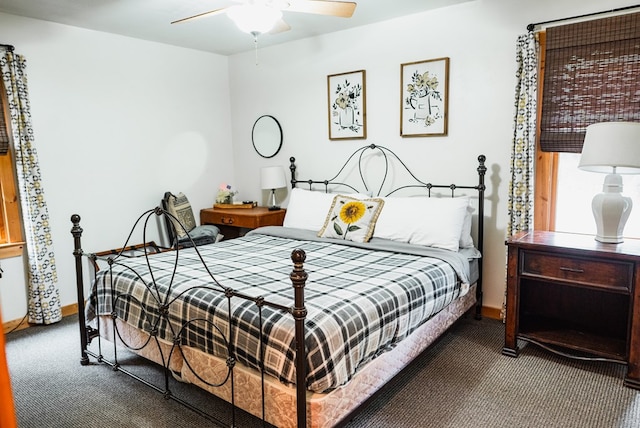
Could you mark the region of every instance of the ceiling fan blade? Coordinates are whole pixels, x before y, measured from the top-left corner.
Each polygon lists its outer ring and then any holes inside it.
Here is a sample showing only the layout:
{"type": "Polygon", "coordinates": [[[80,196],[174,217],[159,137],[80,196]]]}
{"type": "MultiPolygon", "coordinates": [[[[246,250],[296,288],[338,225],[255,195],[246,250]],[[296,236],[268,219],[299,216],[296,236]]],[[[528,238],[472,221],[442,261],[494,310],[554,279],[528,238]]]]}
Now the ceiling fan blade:
{"type": "Polygon", "coordinates": [[[275,34],[287,31],[288,31],[292,28],[282,19],[281,19],[276,22],[276,23],[273,28],[269,32],[268,30],[268,34],[275,34]]]}
{"type": "Polygon", "coordinates": [[[174,21],[171,22],[171,24],[181,23],[201,18],[205,17],[214,16],[218,14],[222,13],[228,8],[221,8],[219,9],[218,9],[202,13],[174,21]]]}
{"type": "Polygon", "coordinates": [[[348,18],[352,16],[355,10],[357,4],[355,2],[339,1],[311,0],[289,0],[289,7],[283,9],[287,11],[306,13],[328,15],[348,18]]]}

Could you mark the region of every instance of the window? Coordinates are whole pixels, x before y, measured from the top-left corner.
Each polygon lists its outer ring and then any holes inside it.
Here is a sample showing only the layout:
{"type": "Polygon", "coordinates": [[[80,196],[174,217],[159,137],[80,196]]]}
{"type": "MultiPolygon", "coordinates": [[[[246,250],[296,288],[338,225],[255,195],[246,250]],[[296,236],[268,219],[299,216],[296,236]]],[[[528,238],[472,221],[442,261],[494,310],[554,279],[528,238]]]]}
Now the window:
{"type": "Polygon", "coordinates": [[[22,254],[23,242],[21,220],[19,210],[19,202],[16,184],[14,163],[10,146],[10,137],[11,133],[9,128],[10,124],[6,100],[6,92],[3,84],[0,80],[0,200],[0,258],[5,257],[14,257],[22,254]]]}
{"type": "MultiPolygon", "coordinates": [[[[594,219],[591,214],[591,202],[594,195],[601,192],[604,179],[604,174],[595,173],[583,171],[577,168],[580,154],[562,153],[559,156],[559,163],[557,183],[557,192],[555,230],[566,232],[594,234],[596,229],[594,219]],[[576,215],[576,213],[587,213],[587,215],[576,215]]],[[[633,202],[633,209],[624,229],[624,236],[629,237],[640,238],[640,221],[634,220],[640,218],[640,175],[622,175],[624,185],[623,195],[631,197],[633,202]]]]}
{"type": "MultiPolygon", "coordinates": [[[[535,229],[595,234],[595,224],[591,211],[591,200],[595,194],[601,192],[605,175],[583,171],[577,168],[586,127],[593,123],[609,121],[640,121],[640,13],[633,13],[550,28],[539,34],[541,51],[539,101],[539,135],[535,190],[535,229]]],[[[625,228],[626,237],[640,237],[640,222],[634,221],[640,210],[640,175],[623,175],[624,195],[632,197],[635,208],[625,228]]]]}

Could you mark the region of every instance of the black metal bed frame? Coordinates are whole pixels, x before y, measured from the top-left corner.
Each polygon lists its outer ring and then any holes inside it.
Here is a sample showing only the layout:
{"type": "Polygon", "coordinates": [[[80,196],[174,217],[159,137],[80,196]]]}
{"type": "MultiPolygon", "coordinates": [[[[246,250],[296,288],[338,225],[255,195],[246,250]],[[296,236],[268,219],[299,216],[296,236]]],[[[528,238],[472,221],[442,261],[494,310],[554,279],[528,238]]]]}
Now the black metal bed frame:
{"type": "MultiPolygon", "coordinates": [[[[343,188],[360,193],[361,190],[339,179],[353,159],[357,159],[357,171],[363,186],[364,192],[369,193],[373,196],[390,196],[404,189],[422,189],[426,191],[428,197],[432,196],[432,189],[448,189],[451,197],[455,197],[458,189],[474,190],[478,192],[477,236],[475,240],[476,247],[483,255],[484,241],[484,207],[485,177],[487,169],[485,165],[486,157],[482,155],[477,156],[478,164],[477,170],[479,184],[471,186],[451,184],[436,184],[428,183],[418,179],[398,155],[391,150],[383,146],[372,144],[362,147],[353,152],[339,170],[332,178],[321,180],[296,180],[296,172],[295,157],[290,157],[291,184],[292,188],[299,184],[306,184],[310,190],[314,190],[314,185],[320,185],[325,192],[343,188]],[[376,193],[371,191],[364,176],[362,157],[373,152],[382,156],[385,166],[383,178],[376,193]],[[388,175],[390,158],[394,159],[399,163],[416,183],[393,188],[383,195],[382,192],[388,175]]],[[[477,295],[476,318],[481,319],[482,297],[482,263],[479,263],[479,277],[476,291],[477,295]]]]}
{"type": "MultiPolygon", "coordinates": [[[[113,361],[103,356],[99,322],[96,329],[87,325],[83,311],[79,309],[79,324],[81,340],[81,365],[88,365],[91,357],[129,376],[198,413],[204,417],[223,426],[222,421],[173,394],[170,388],[171,368],[171,359],[174,352],[181,352],[181,342],[185,328],[191,324],[204,322],[209,329],[220,335],[227,346],[226,362],[228,369],[226,377],[219,383],[211,383],[199,376],[189,364],[187,358],[182,355],[184,361],[198,379],[210,387],[218,387],[224,385],[229,379],[233,390],[233,371],[236,361],[231,347],[234,331],[230,322],[228,332],[221,331],[219,327],[205,319],[194,319],[186,321],[176,332],[171,328],[173,336],[170,340],[173,344],[168,356],[163,356],[157,326],[162,318],[170,327],[169,306],[175,299],[169,300],[174,279],[178,266],[180,248],[174,249],[158,247],[153,240],[142,244],[128,245],[130,239],[139,223],[143,220],[145,235],[147,224],[152,216],[169,216],[179,223],[179,219],[159,207],[144,212],[135,223],[124,246],[119,249],[105,251],[101,253],[84,253],[81,243],[82,229],[80,225],[81,216],[74,214],[71,218],[73,225],[71,232],[74,238],[74,250],[79,308],[84,307],[85,298],[84,293],[82,257],[87,257],[94,268],[94,282],[101,262],[105,262],[111,272],[113,265],[122,264],[128,257],[145,257],[148,270],[153,275],[148,256],[164,251],[175,251],[176,256],[172,274],[172,280],[166,295],[161,295],[153,278],[151,284],[145,284],[154,293],[159,305],[157,321],[147,320],[152,327],[146,342],[140,346],[133,346],[127,343],[118,330],[116,321],[119,317],[115,311],[119,298],[137,300],[134,296],[117,296],[112,303],[113,310],[111,314],[113,330],[119,340],[130,350],[137,351],[143,349],[153,340],[162,357],[164,372],[164,386],[160,387],[140,377],[122,366],[118,359],[118,341],[113,342],[113,361]],[[100,340],[96,353],[87,347],[94,338],[100,340]]],[[[206,289],[223,293],[227,301],[227,311],[231,314],[231,299],[239,299],[252,302],[260,313],[260,322],[262,328],[262,308],[268,307],[291,315],[295,321],[296,353],[296,367],[304,367],[306,354],[304,346],[304,321],[307,313],[304,304],[304,288],[307,276],[302,265],[306,257],[304,250],[294,249],[291,255],[293,269],[290,275],[294,293],[293,306],[289,307],[268,300],[262,297],[253,297],[223,286],[216,279],[207,268],[211,281],[211,287],[193,287],[179,294],[182,295],[191,291],[206,289]]],[[[304,387],[297,389],[297,403],[303,403],[302,407],[298,406],[298,426],[304,426],[306,422],[305,384],[306,374],[305,370],[296,370],[296,384],[304,387]]],[[[235,393],[231,393],[231,426],[235,428],[236,420],[235,393]]],[[[191,242],[202,264],[206,269],[206,264],[195,244],[191,242]]],[[[259,339],[262,356],[263,332],[261,327],[259,339]]],[[[263,393],[264,397],[264,371],[261,371],[263,393]]],[[[262,420],[265,427],[264,399],[262,420]]],[[[113,284],[109,284],[111,288],[113,296],[113,284]]]]}
{"type": "MultiPolygon", "coordinates": [[[[217,424],[224,424],[221,420],[173,394],[170,388],[171,368],[171,359],[174,352],[182,353],[181,344],[182,335],[186,326],[192,323],[203,322],[210,328],[220,334],[227,344],[232,343],[233,328],[229,322],[229,331],[223,332],[210,321],[201,319],[189,320],[176,330],[172,330],[173,337],[168,339],[172,346],[166,360],[163,354],[157,329],[152,328],[146,341],[141,347],[129,346],[120,334],[116,321],[118,317],[115,308],[111,316],[114,334],[128,348],[134,351],[141,349],[153,341],[160,352],[164,370],[164,386],[158,386],[123,367],[118,359],[117,340],[113,341],[113,361],[103,355],[100,334],[100,322],[97,330],[87,325],[83,309],[85,305],[83,258],[88,258],[94,268],[93,282],[100,262],[106,263],[109,269],[132,256],[144,256],[152,279],[147,288],[156,287],[148,256],[163,251],[174,251],[176,256],[173,271],[174,276],[178,265],[180,248],[174,250],[160,247],[146,240],[146,228],[151,216],[169,216],[180,221],[160,207],[144,212],[136,221],[122,248],[98,253],[85,253],[82,248],[81,238],[83,231],[78,213],[71,216],[75,264],[81,352],[80,365],[90,365],[89,357],[137,380],[217,424]],[[140,222],[144,223],[142,244],[130,245],[129,241],[140,222]],[[97,353],[87,347],[96,336],[99,340],[97,353]]],[[[294,298],[291,306],[285,306],[269,301],[262,297],[251,297],[238,292],[219,283],[207,268],[211,279],[211,286],[205,288],[224,293],[230,310],[231,299],[241,299],[252,302],[260,313],[260,335],[262,335],[262,307],[268,307],[282,312],[284,316],[292,316],[295,323],[296,357],[296,413],[298,427],[306,427],[306,368],[305,327],[306,311],[304,297],[304,289],[307,278],[303,265],[306,256],[303,250],[297,249],[291,253],[293,268],[290,277],[292,283],[294,298]]],[[[290,158],[291,181],[292,187],[305,182],[311,190],[314,185],[323,185],[325,192],[337,185],[359,191],[354,187],[337,180],[352,159],[358,158],[358,168],[365,190],[369,191],[362,170],[363,155],[369,150],[376,150],[383,155],[385,163],[384,179],[378,192],[378,196],[388,175],[389,157],[395,158],[418,183],[393,189],[389,194],[408,187],[425,188],[431,197],[431,189],[450,189],[452,198],[457,189],[471,189],[478,192],[478,229],[476,243],[479,252],[483,250],[485,155],[478,156],[478,184],[473,186],[437,185],[420,181],[398,157],[395,153],[384,147],[371,144],[356,150],[348,159],[333,178],[326,180],[296,180],[295,158],[290,158]]],[[[192,369],[195,376],[209,387],[221,386],[230,380],[231,394],[231,426],[236,427],[236,411],[234,385],[234,368],[236,361],[232,348],[228,344],[226,360],[228,370],[226,378],[219,383],[213,384],[202,378],[192,369]]],[[[158,311],[156,324],[163,318],[171,326],[168,318],[171,289],[171,283],[166,296],[157,295],[158,311]]],[[[476,295],[476,319],[481,317],[482,287],[482,263],[480,263],[476,295]]],[[[262,425],[266,426],[264,391],[265,387],[265,372],[261,369],[262,383],[262,425]]],[[[193,246],[202,263],[206,267],[198,248],[193,246]]],[[[136,299],[132,295],[122,299],[136,299]]],[[[191,368],[187,360],[183,358],[185,363],[191,368]]],[[[260,336],[259,343],[264,342],[260,336]]]]}

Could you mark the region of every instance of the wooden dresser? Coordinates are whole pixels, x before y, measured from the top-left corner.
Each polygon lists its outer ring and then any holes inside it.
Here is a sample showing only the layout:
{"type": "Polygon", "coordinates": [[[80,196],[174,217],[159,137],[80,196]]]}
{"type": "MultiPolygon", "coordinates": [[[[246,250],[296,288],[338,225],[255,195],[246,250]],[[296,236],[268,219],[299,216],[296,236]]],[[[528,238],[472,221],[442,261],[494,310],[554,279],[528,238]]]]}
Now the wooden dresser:
{"type": "Polygon", "coordinates": [[[507,308],[503,354],[514,357],[518,355],[517,339],[533,343],[558,354],[572,358],[628,364],[624,385],[640,390],[640,240],[627,239],[622,244],[605,244],[595,241],[594,236],[540,231],[518,234],[507,240],[508,252],[507,285],[507,308]]]}
{"type": "Polygon", "coordinates": [[[281,226],[283,223],[286,209],[270,210],[266,207],[255,207],[253,208],[214,208],[202,209],[200,212],[200,224],[212,224],[218,226],[226,239],[236,238],[243,235],[249,230],[265,226],[281,226]]]}

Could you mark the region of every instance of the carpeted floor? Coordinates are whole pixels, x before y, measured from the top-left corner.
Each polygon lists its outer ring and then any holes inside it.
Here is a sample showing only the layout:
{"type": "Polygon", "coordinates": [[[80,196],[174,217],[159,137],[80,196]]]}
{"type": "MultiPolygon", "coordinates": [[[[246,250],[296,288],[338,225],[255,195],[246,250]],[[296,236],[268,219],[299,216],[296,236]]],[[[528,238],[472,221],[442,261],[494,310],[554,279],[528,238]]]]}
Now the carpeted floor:
{"type": "MultiPolygon", "coordinates": [[[[561,358],[530,345],[525,347],[518,359],[502,356],[503,326],[499,321],[464,319],[385,388],[383,392],[348,424],[348,428],[373,427],[548,427],[577,428],[640,427],[640,392],[622,386],[625,366],[613,364],[582,362],[561,358]]],[[[70,316],[54,326],[30,328],[7,335],[7,352],[19,426],[23,428],[58,427],[119,427],[188,428],[213,426],[210,422],[190,410],[152,390],[104,365],[81,366],[76,318],[70,316]]],[[[177,385],[178,394],[214,410],[226,405],[190,385],[177,385]]],[[[236,422],[239,427],[256,427],[259,423],[248,415],[240,414],[236,422]]],[[[156,370],[133,356],[130,361],[136,370],[152,374],[156,370]]]]}

